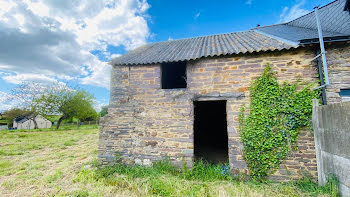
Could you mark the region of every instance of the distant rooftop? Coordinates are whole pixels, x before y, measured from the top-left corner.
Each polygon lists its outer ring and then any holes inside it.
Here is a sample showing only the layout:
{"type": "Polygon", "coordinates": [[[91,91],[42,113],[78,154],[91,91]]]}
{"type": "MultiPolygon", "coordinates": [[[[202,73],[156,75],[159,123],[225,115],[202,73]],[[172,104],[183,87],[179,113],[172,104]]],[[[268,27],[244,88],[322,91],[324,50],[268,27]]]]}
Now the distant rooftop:
{"type": "MultiPolygon", "coordinates": [[[[194,60],[205,57],[210,57],[223,55],[242,54],[256,52],[281,50],[299,47],[302,41],[318,38],[317,28],[314,11],[291,21],[285,23],[254,28],[247,31],[213,35],[191,38],[160,42],[147,44],[131,51],[110,61],[112,65],[125,65],[148,64],[194,60]]],[[[350,36],[350,13],[348,10],[349,0],[336,0],[318,9],[319,16],[324,37],[328,38],[350,36]]]]}

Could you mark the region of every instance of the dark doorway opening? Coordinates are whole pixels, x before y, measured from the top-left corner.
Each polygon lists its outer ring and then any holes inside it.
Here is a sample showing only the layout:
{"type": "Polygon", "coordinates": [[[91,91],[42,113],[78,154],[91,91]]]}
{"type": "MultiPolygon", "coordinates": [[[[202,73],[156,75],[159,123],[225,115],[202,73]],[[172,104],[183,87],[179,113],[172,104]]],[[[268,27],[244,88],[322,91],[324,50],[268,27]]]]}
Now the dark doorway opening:
{"type": "Polygon", "coordinates": [[[194,101],[194,150],[195,160],[201,159],[210,163],[224,163],[228,161],[228,138],[227,131],[226,108],[226,101],[194,101]]]}

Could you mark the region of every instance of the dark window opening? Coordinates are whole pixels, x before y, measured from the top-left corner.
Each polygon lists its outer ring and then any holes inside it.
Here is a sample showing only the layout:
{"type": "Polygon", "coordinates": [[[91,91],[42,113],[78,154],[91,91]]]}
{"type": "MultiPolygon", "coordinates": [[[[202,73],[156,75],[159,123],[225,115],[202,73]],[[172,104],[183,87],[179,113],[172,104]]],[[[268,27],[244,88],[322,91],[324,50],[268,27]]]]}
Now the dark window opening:
{"type": "Polygon", "coordinates": [[[342,101],[344,102],[345,101],[350,101],[350,89],[341,89],[339,93],[340,96],[342,101]]]}
{"type": "Polygon", "coordinates": [[[161,69],[162,77],[161,75],[162,85],[162,89],[168,89],[185,88],[187,87],[186,68],[186,62],[176,62],[174,63],[166,63],[161,65],[161,69]]]}
{"type": "Polygon", "coordinates": [[[194,101],[194,150],[195,160],[201,159],[210,163],[226,163],[228,160],[228,138],[227,131],[226,108],[226,101],[194,101]]]}

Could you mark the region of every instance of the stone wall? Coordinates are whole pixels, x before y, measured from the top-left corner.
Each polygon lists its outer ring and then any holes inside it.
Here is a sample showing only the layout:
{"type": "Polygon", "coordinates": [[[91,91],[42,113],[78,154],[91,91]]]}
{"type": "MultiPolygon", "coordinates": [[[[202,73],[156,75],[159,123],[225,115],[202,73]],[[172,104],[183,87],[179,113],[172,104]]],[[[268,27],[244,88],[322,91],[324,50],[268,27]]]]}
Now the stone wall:
{"type": "Polygon", "coordinates": [[[270,176],[270,179],[277,181],[297,180],[301,178],[301,176],[306,176],[316,180],[317,176],[317,164],[315,148],[314,137],[312,131],[304,129],[306,130],[301,130],[298,139],[297,143],[298,149],[290,152],[288,157],[284,160],[280,166],[279,170],[277,172],[270,176]]]}
{"type": "Polygon", "coordinates": [[[340,89],[350,89],[350,42],[343,43],[334,43],[326,45],[327,54],[326,54],[329,73],[330,86],[326,88],[327,102],[330,103],[338,103],[342,101],[339,95],[340,89]]]}
{"type": "MultiPolygon", "coordinates": [[[[316,75],[317,71],[316,66],[307,60],[314,57],[313,50],[305,48],[279,52],[269,52],[211,58],[204,58],[187,63],[187,79],[188,87],[184,89],[161,89],[160,78],[160,65],[114,66],[112,71],[111,96],[108,114],[101,123],[99,150],[99,158],[102,163],[110,163],[114,161],[116,155],[120,155],[124,162],[149,165],[154,161],[167,157],[177,165],[182,165],[185,161],[190,167],[193,160],[193,101],[200,100],[227,100],[227,116],[230,166],[233,171],[246,171],[246,165],[242,158],[242,147],[237,129],[238,125],[238,116],[241,105],[249,103],[249,93],[248,88],[252,80],[261,75],[264,67],[269,62],[278,73],[278,78],[281,82],[286,80],[293,81],[300,79],[311,82],[317,80],[316,75]]],[[[301,147],[299,151],[291,154],[281,170],[275,174],[277,180],[290,175],[284,171],[287,166],[294,177],[299,176],[300,172],[305,170],[315,174],[315,157],[313,139],[308,133],[302,133],[298,143],[301,147]]]]}

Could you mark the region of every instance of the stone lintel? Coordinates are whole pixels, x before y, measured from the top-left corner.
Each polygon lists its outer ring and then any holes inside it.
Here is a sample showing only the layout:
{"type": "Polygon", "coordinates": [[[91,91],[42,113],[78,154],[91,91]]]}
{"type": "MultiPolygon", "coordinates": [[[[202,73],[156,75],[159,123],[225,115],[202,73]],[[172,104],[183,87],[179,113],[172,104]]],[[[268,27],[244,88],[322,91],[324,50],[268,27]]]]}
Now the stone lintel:
{"type": "Polygon", "coordinates": [[[235,98],[235,99],[244,98],[245,96],[243,92],[236,92],[232,93],[226,93],[208,94],[202,94],[204,95],[197,94],[195,95],[193,100],[197,101],[201,101],[218,100],[226,100],[230,99],[235,98]]]}

